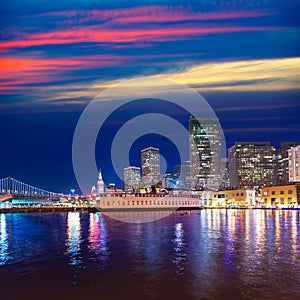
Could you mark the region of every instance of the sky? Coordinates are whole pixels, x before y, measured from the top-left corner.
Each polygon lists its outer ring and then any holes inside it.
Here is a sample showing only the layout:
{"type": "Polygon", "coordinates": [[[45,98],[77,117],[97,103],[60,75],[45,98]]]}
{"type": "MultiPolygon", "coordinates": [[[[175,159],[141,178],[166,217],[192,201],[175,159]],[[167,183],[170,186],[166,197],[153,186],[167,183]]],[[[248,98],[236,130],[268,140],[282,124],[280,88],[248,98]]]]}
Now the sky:
{"type": "MultiPolygon", "coordinates": [[[[249,1],[245,0],[213,1],[209,0],[187,1],[64,1],[13,0],[2,3],[0,10],[1,21],[0,26],[0,117],[1,139],[0,178],[10,176],[38,187],[57,192],[67,192],[72,188],[78,189],[72,165],[72,140],[77,121],[85,108],[100,92],[125,80],[146,76],[166,78],[192,87],[204,97],[214,110],[221,123],[228,147],[239,141],[269,141],[277,147],[284,141],[300,141],[299,127],[300,101],[300,1],[282,0],[249,1]]],[[[162,152],[169,156],[168,168],[177,163],[176,150],[163,139],[149,136],[133,144],[133,164],[138,164],[140,149],[150,142],[155,146],[160,146],[162,152]]],[[[107,157],[96,149],[97,162],[106,182],[119,182],[115,174],[105,167],[107,157]]],[[[115,130],[108,126],[107,137],[115,130]]]]}

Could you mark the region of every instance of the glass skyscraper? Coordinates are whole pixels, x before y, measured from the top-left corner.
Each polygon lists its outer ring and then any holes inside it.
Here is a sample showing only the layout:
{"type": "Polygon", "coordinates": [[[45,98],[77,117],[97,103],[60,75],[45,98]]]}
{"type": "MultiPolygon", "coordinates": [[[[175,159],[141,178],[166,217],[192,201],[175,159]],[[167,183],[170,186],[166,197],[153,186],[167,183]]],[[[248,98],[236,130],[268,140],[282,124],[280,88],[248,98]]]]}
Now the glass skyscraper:
{"type": "Polygon", "coordinates": [[[124,183],[125,191],[128,192],[137,192],[139,191],[141,178],[140,173],[140,167],[130,166],[126,168],[124,168],[124,183]]]}
{"type": "Polygon", "coordinates": [[[230,184],[232,188],[258,188],[266,186],[276,185],[276,151],[275,147],[271,146],[269,142],[236,142],[235,145],[228,149],[228,154],[229,168],[230,184]]]}
{"type": "Polygon", "coordinates": [[[141,151],[141,155],[142,177],[142,185],[144,188],[148,188],[152,186],[157,184],[161,180],[160,171],[160,153],[158,148],[150,147],[147,148],[142,150],[141,151]]]}
{"type": "Polygon", "coordinates": [[[189,121],[190,147],[190,173],[193,188],[200,189],[218,190],[220,186],[222,177],[221,162],[221,128],[218,119],[214,118],[205,118],[201,119],[191,118],[189,121]]]}

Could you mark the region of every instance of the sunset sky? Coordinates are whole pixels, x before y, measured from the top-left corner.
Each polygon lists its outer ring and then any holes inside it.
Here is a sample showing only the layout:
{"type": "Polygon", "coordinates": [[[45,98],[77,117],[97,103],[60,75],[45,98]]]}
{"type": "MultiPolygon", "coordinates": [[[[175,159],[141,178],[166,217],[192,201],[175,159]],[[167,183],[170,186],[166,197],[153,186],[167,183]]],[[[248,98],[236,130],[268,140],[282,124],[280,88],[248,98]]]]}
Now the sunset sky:
{"type": "MultiPolygon", "coordinates": [[[[104,89],[124,80],[144,76],[156,76],[170,79],[189,85],[204,96],[219,118],[225,134],[227,146],[231,146],[235,141],[269,141],[277,147],[282,141],[300,141],[299,127],[300,111],[300,1],[280,0],[249,1],[245,0],[220,1],[202,0],[186,2],[182,1],[64,1],[11,0],[1,4],[0,82],[0,116],[1,138],[0,178],[11,176],[17,179],[49,190],[67,192],[73,187],[78,189],[72,167],[72,139],[77,121],[86,105],[104,89]]],[[[108,182],[115,181],[114,175],[107,170],[103,178],[108,182]]]]}

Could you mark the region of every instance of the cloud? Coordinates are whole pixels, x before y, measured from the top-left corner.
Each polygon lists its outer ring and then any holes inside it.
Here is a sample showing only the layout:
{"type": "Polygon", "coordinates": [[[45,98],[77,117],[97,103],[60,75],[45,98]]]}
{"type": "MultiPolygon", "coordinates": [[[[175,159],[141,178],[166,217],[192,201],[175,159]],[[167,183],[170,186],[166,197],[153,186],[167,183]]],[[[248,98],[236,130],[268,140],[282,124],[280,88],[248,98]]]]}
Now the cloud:
{"type": "MultiPolygon", "coordinates": [[[[29,85],[27,88],[32,88],[32,85],[43,83],[48,86],[59,79],[65,82],[69,80],[82,80],[83,76],[70,73],[75,71],[90,70],[98,68],[102,68],[118,66],[123,64],[130,59],[130,56],[123,55],[101,54],[103,55],[76,56],[49,58],[27,56],[2,56],[0,59],[1,72],[0,77],[0,91],[6,91],[20,87],[25,88],[29,85]]],[[[90,75],[85,75],[83,79],[88,79],[90,75]]]]}
{"type": "Polygon", "coordinates": [[[84,26],[75,28],[60,30],[56,30],[44,33],[39,33],[27,34],[22,37],[16,39],[3,41],[0,45],[0,52],[8,52],[8,48],[21,48],[38,46],[70,44],[87,43],[114,43],[155,42],[183,40],[188,40],[199,36],[224,33],[226,33],[260,31],[275,30],[281,29],[280,27],[264,26],[203,26],[199,25],[193,26],[184,26],[180,25],[166,26],[158,28],[146,28],[108,29],[98,25],[92,26],[84,26]]]}
{"type": "Polygon", "coordinates": [[[35,17],[56,17],[58,21],[57,22],[61,24],[80,24],[98,21],[104,21],[115,24],[120,24],[153,23],[178,22],[189,21],[227,20],[245,18],[252,18],[270,15],[274,13],[263,11],[224,11],[204,12],[194,11],[191,6],[186,7],[180,6],[154,5],[144,6],[119,9],[113,9],[99,10],[95,9],[89,10],[73,10],[48,12],[29,16],[30,18],[35,17]]]}
{"type": "Polygon", "coordinates": [[[20,26],[9,28],[1,34],[3,40],[0,46],[0,51],[3,53],[7,52],[12,48],[23,48],[50,45],[56,45],[90,43],[134,43],[188,40],[200,36],[213,34],[283,29],[282,27],[274,26],[247,26],[237,25],[231,22],[235,20],[254,18],[272,15],[273,13],[259,10],[253,11],[243,11],[236,10],[216,12],[217,11],[207,12],[194,11],[192,7],[157,5],[143,6],[119,9],[89,10],[72,10],[48,12],[29,16],[24,16],[29,22],[25,27],[20,26]],[[40,22],[47,25],[42,27],[30,26],[30,22],[40,22]],[[232,21],[228,23],[225,21],[232,21]]]}
{"type": "Polygon", "coordinates": [[[300,83],[300,71],[299,67],[300,63],[300,57],[294,58],[263,59],[259,60],[247,60],[227,62],[214,62],[195,66],[187,70],[180,72],[159,75],[191,86],[200,91],[215,91],[219,90],[226,91],[266,91],[299,89],[300,83]]]}
{"type": "MultiPolygon", "coordinates": [[[[145,65],[142,56],[135,55],[131,56],[105,55],[95,55],[87,57],[74,56],[69,58],[58,58],[50,59],[23,57],[5,57],[0,60],[3,72],[0,76],[1,83],[0,88],[1,93],[6,93],[17,88],[26,89],[30,90],[34,85],[41,84],[35,88],[45,88],[49,90],[59,98],[70,98],[81,93],[88,97],[94,98],[98,92],[115,84],[122,80],[130,79],[130,77],[126,78],[105,79],[97,80],[97,74],[89,74],[82,75],[71,72],[75,71],[90,70],[94,68],[99,68],[109,66],[115,68],[128,65],[135,66],[140,63],[145,65]],[[72,84],[67,82],[72,80],[72,84]]],[[[184,69],[167,73],[163,72],[151,75],[165,78],[176,81],[180,83],[188,85],[200,92],[221,91],[230,91],[234,92],[245,91],[271,91],[298,90],[300,85],[300,58],[285,58],[279,59],[247,60],[227,62],[214,62],[195,65],[190,68],[184,69]]],[[[220,108],[219,106],[218,110],[226,111],[226,107],[220,108]]],[[[153,58],[161,57],[158,55],[152,55],[153,58]]]]}

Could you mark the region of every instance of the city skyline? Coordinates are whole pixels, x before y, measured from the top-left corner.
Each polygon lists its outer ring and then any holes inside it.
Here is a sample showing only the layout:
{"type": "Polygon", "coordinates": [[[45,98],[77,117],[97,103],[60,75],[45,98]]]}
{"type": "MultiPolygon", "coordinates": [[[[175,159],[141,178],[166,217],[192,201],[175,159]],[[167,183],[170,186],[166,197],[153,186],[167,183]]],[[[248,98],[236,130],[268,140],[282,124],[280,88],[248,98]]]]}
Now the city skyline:
{"type": "Polygon", "coordinates": [[[113,299],[298,299],[300,294],[300,44],[300,0],[134,0],[63,0],[57,1],[11,0],[2,2],[0,8],[0,152],[0,249],[1,299],[20,299],[25,296],[32,300],[104,298],[113,299]]]}
{"type": "MultiPolygon", "coordinates": [[[[282,141],[293,142],[300,140],[299,113],[300,59],[299,51],[300,7],[297,1],[217,1],[191,1],[188,7],[183,1],[149,1],[141,2],[104,1],[100,3],[93,1],[61,1],[60,5],[29,0],[25,2],[10,2],[0,8],[1,22],[0,62],[2,67],[0,94],[0,125],[2,136],[0,163],[0,178],[11,176],[52,191],[67,192],[72,188],[78,189],[72,165],[72,141],[77,122],[86,105],[103,90],[125,80],[146,76],[170,79],[189,86],[202,95],[216,113],[224,132],[228,149],[237,141],[261,142],[268,141],[278,148],[282,141]]],[[[137,164],[135,157],[140,150],[151,145],[160,148],[162,156],[169,156],[168,171],[179,162],[176,150],[167,140],[157,136],[150,135],[137,141],[132,147],[131,164],[137,164]]],[[[107,145],[111,144],[113,134],[117,132],[119,124],[144,112],[144,107],[132,107],[116,113],[109,119],[103,132],[107,145]]],[[[95,152],[98,167],[102,169],[105,181],[120,183],[108,162],[109,151],[98,143],[95,152]]],[[[175,108],[158,104],[160,112],[166,113],[184,123],[182,116],[175,108]]]]}
{"type": "Polygon", "coordinates": [[[160,167],[159,148],[150,147],[141,150],[141,163],[140,167],[134,166],[128,166],[124,169],[123,186],[125,192],[137,192],[140,188],[145,189],[155,186],[165,188],[205,190],[210,192],[226,190],[242,190],[253,189],[257,191],[265,187],[278,187],[293,184],[299,184],[300,164],[299,158],[300,142],[297,143],[283,142],[278,150],[267,142],[236,142],[235,145],[228,149],[228,159],[220,158],[220,166],[215,170],[216,159],[212,160],[210,156],[216,151],[216,143],[220,139],[214,136],[209,147],[207,143],[207,137],[205,140],[205,133],[210,136],[215,135],[214,120],[208,119],[208,124],[205,120],[190,119],[190,155],[192,160],[196,153],[201,157],[193,164],[189,161],[183,161],[181,165],[173,166],[173,172],[167,171],[162,171],[160,167]],[[212,178],[214,184],[209,184],[199,185],[197,179],[200,174],[201,179],[209,180],[212,178]],[[194,144],[199,142],[199,136],[201,139],[202,146],[197,149],[194,144]],[[204,170],[202,167],[203,162],[201,158],[204,154],[204,170]],[[209,173],[211,167],[215,172],[209,173]]]}

